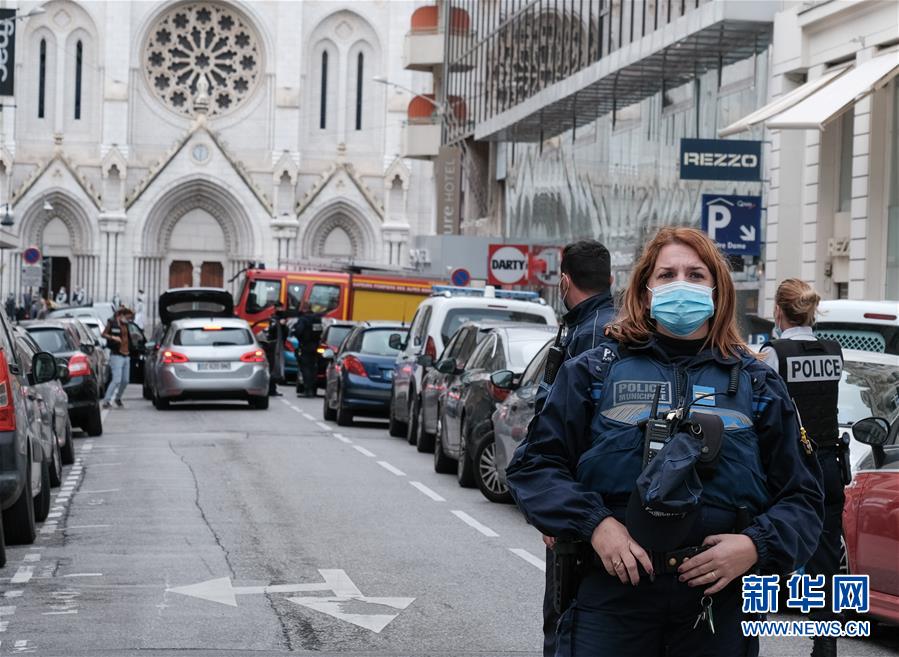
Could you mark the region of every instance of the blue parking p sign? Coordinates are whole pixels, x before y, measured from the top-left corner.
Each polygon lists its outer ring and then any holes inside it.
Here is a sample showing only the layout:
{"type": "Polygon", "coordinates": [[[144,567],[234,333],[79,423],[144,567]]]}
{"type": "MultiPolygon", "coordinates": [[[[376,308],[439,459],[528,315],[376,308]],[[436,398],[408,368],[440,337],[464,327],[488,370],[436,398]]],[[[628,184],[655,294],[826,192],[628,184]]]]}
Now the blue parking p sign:
{"type": "Polygon", "coordinates": [[[755,256],[760,255],[761,196],[721,195],[703,194],[702,199],[702,228],[725,254],[755,256]]]}

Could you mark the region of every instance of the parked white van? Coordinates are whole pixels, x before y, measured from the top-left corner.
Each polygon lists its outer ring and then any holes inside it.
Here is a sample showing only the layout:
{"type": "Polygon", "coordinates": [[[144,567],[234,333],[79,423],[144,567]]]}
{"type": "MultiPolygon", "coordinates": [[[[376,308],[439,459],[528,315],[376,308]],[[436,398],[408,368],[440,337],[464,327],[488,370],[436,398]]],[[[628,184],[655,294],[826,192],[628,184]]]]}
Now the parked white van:
{"type": "Polygon", "coordinates": [[[816,336],[823,339],[830,339],[839,342],[843,349],[853,349],[899,355],[899,301],[823,300],[819,306],[819,314],[814,329],[816,336]]]}

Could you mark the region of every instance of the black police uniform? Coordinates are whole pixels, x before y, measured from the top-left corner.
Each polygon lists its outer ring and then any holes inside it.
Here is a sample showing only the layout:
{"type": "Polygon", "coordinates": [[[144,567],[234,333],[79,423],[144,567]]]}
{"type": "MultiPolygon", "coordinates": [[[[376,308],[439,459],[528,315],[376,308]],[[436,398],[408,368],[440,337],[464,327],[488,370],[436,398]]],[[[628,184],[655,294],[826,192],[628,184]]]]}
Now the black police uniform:
{"type": "Polygon", "coordinates": [[[282,310],[271,315],[266,333],[266,339],[265,350],[269,361],[270,371],[269,395],[275,396],[280,394],[277,390],[277,384],[283,381],[283,359],[284,341],[286,337],[286,326],[282,322],[286,316],[282,310]]]}
{"type": "MultiPolygon", "coordinates": [[[[605,326],[614,318],[614,305],[611,292],[607,291],[586,299],[565,313],[562,320],[566,330],[560,345],[565,361],[595,347],[603,337],[605,326]]],[[[553,578],[555,551],[546,549],[546,583],[543,607],[544,621],[543,627],[544,635],[544,657],[551,657],[555,654],[556,630],[560,614],[555,610],[554,598],[555,592],[553,578]]],[[[549,391],[549,384],[542,380],[537,395],[537,409],[541,408],[549,391]]]]}
{"type": "Polygon", "coordinates": [[[296,388],[297,393],[304,392],[306,397],[315,397],[317,372],[317,350],[320,343],[322,332],[322,315],[308,311],[300,314],[294,327],[293,335],[297,338],[299,345],[298,366],[302,381],[298,378],[296,388]]]}
{"type": "Polygon", "coordinates": [[[660,411],[668,411],[702,395],[715,394],[696,403],[691,412],[720,417],[725,434],[714,476],[703,483],[701,516],[682,545],[670,553],[652,553],[656,578],[642,577],[638,586],[623,584],[593,559],[576,592],[576,598],[559,620],[556,653],[561,656],[628,655],[721,656],[757,654],[758,641],[743,637],[740,626],[742,615],[739,577],[713,597],[715,633],[700,625],[694,629],[703,589],[678,582],[676,565],[666,568],[677,550],[696,548],[707,535],[740,532],[751,538],[758,554],[756,568],[765,573],[786,573],[810,558],[820,534],[823,504],[818,463],[803,450],[794,410],[783,382],[772,369],[747,353],[732,358],[699,343],[653,336],[644,344],[622,345],[610,338],[599,341],[596,348],[564,363],[526,442],[518,447],[506,473],[510,491],[529,522],[545,534],[590,543],[594,529],[609,515],[625,523],[627,504],[643,468],[644,428],[658,390],[660,411]],[[741,527],[740,516],[748,517],[748,526],[741,527]]]}
{"type": "MultiPolygon", "coordinates": [[[[806,565],[806,572],[811,575],[823,574],[829,578],[839,572],[844,498],[844,486],[849,483],[844,470],[848,471],[847,455],[839,438],[838,411],[838,392],[843,363],[842,351],[837,341],[808,339],[813,336],[812,330],[806,327],[793,335],[795,339],[779,339],[765,344],[777,354],[779,372],[799,411],[800,418],[809,438],[815,446],[822,473],[825,502],[824,526],[818,547],[806,565]]],[[[825,620],[831,618],[829,594],[831,586],[827,583],[828,603],[823,612],[812,613],[813,618],[825,620]]]]}

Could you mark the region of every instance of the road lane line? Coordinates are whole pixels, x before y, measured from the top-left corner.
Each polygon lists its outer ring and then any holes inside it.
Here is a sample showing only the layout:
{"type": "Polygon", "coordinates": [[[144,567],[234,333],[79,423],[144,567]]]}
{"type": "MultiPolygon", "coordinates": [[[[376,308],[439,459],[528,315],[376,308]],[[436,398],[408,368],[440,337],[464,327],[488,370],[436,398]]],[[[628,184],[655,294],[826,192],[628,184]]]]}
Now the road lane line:
{"type": "Polygon", "coordinates": [[[5,592],[4,595],[5,598],[13,598],[20,597],[24,594],[24,590],[11,590],[5,592]]]}
{"type": "Polygon", "coordinates": [[[495,531],[484,525],[463,511],[459,510],[452,510],[452,513],[461,520],[487,537],[498,537],[499,535],[495,531]]]}
{"type": "Polygon", "coordinates": [[[76,610],[67,610],[65,611],[61,611],[45,612],[44,611],[42,615],[59,615],[76,614],[79,612],[76,610]]]}
{"type": "Polygon", "coordinates": [[[336,433],[335,432],[334,437],[343,442],[348,444],[352,444],[352,441],[341,434],[336,433]]]}
{"type": "Polygon", "coordinates": [[[301,411],[301,412],[305,419],[309,420],[310,421],[315,421],[315,417],[308,413],[304,411],[301,411]]]}
{"type": "Polygon", "coordinates": [[[62,575],[66,578],[87,577],[101,577],[104,575],[101,573],[74,573],[70,574],[62,575]]]}
{"type": "Polygon", "coordinates": [[[368,457],[375,457],[375,454],[363,447],[357,445],[353,445],[354,450],[355,449],[364,455],[368,457]]]}
{"type": "Polygon", "coordinates": [[[326,431],[333,431],[333,428],[327,424],[323,422],[315,421],[316,425],[320,427],[322,429],[326,431]]]}
{"type": "Polygon", "coordinates": [[[26,562],[31,563],[40,561],[42,556],[41,553],[30,553],[25,555],[23,560],[26,562]]]}
{"type": "Polygon", "coordinates": [[[530,564],[534,566],[543,572],[546,572],[546,562],[525,550],[520,548],[509,548],[510,552],[518,556],[530,564]]]}
{"type": "Polygon", "coordinates": [[[404,472],[395,467],[389,463],[385,461],[378,461],[377,463],[383,468],[397,476],[406,476],[404,472]]]}
{"type": "Polygon", "coordinates": [[[70,526],[66,527],[66,530],[79,529],[107,528],[113,526],[109,524],[95,524],[91,525],[70,526]]]}
{"type": "Polygon", "coordinates": [[[414,487],[431,499],[438,502],[446,502],[445,498],[444,498],[434,491],[422,483],[417,481],[410,481],[409,483],[414,487]]]}
{"type": "Polygon", "coordinates": [[[0,616],[7,616],[15,614],[16,607],[14,604],[9,606],[0,606],[0,616]]]}
{"type": "Polygon", "coordinates": [[[123,464],[120,462],[108,462],[106,463],[92,463],[92,467],[111,466],[119,466],[123,464]]]}
{"type": "Polygon", "coordinates": [[[56,512],[52,513],[49,513],[47,516],[48,519],[54,519],[59,518],[63,515],[62,512],[56,512]]]}
{"type": "Polygon", "coordinates": [[[83,490],[82,493],[87,495],[96,494],[102,494],[107,493],[118,492],[122,489],[106,489],[104,490],[97,490],[87,491],[83,490]]]}
{"type": "Polygon", "coordinates": [[[11,584],[23,584],[29,582],[33,576],[34,568],[33,566],[20,566],[10,581],[11,584]]]}

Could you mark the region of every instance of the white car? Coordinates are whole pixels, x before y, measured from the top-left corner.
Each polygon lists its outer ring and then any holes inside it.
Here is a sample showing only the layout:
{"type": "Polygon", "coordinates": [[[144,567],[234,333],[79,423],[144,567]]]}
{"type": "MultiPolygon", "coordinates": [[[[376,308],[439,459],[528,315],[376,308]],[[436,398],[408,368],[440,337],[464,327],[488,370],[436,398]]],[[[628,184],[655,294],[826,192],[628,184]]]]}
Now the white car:
{"type": "Polygon", "coordinates": [[[420,303],[412,320],[406,343],[396,346],[402,350],[398,357],[391,394],[389,431],[392,436],[406,436],[410,444],[414,444],[417,436],[416,425],[422,380],[425,370],[432,365],[458,328],[468,321],[518,322],[544,324],[555,327],[559,324],[555,312],[534,292],[495,290],[491,285],[484,288],[461,288],[445,286],[434,286],[432,295],[420,303]]]}
{"type": "MultiPolygon", "coordinates": [[[[893,422],[899,415],[899,355],[877,353],[857,350],[843,349],[844,367],[839,387],[839,410],[838,419],[841,432],[846,432],[852,438],[852,425],[859,420],[873,416],[878,416],[893,422]]],[[[871,451],[869,447],[851,438],[850,443],[850,461],[853,471],[857,470],[860,462],[871,451]]]]}
{"type": "Polygon", "coordinates": [[[819,304],[817,321],[814,328],[815,333],[819,338],[836,340],[845,349],[855,349],[899,355],[899,301],[824,300],[819,304]]]}

